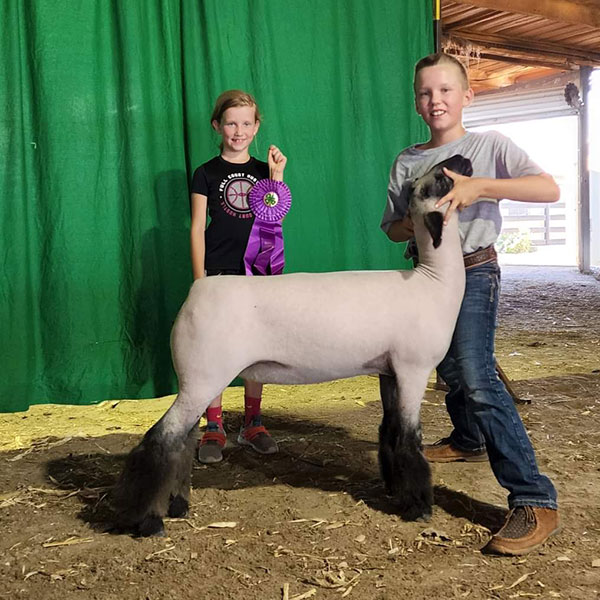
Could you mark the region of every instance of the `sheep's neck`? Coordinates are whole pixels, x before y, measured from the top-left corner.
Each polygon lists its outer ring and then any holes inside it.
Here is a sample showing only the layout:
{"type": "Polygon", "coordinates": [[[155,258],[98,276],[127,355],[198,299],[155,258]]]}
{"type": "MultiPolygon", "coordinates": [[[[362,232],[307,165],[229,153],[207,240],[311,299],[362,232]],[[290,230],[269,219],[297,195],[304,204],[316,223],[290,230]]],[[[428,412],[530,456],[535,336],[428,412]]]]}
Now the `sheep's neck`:
{"type": "Polygon", "coordinates": [[[455,278],[459,273],[464,272],[464,265],[457,217],[456,212],[449,223],[443,228],[441,245],[434,249],[431,236],[423,224],[415,225],[415,236],[419,252],[419,263],[417,269],[432,278],[439,279],[455,278]]]}

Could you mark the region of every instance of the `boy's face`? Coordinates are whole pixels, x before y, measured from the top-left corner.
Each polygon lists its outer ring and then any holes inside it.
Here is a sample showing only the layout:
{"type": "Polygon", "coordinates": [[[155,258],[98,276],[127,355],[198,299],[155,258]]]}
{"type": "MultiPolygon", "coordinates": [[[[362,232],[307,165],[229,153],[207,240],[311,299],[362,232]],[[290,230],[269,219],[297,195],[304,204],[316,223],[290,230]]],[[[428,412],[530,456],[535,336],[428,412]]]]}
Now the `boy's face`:
{"type": "Polygon", "coordinates": [[[425,68],[418,72],[415,89],[415,101],[417,113],[422,117],[432,133],[445,133],[462,130],[462,110],[473,101],[473,89],[465,89],[463,81],[457,67],[447,64],[439,64],[425,68]]]}

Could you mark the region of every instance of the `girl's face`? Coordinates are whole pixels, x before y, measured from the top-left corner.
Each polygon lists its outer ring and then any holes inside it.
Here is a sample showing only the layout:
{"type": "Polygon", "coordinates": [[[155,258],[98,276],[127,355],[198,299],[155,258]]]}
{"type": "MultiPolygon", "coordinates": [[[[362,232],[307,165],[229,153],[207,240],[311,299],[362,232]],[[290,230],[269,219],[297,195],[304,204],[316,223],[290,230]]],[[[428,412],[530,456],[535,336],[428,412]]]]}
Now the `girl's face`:
{"type": "Polygon", "coordinates": [[[246,153],[259,128],[260,124],[256,119],[254,106],[241,106],[237,107],[231,107],[224,112],[220,124],[215,119],[212,123],[214,129],[221,135],[223,144],[223,153],[237,155],[246,153]]]}
{"type": "Polygon", "coordinates": [[[457,67],[450,65],[440,64],[423,68],[418,74],[415,88],[415,100],[417,113],[421,116],[430,129],[432,136],[463,131],[462,122],[462,110],[473,101],[473,89],[465,89],[464,84],[457,67]]]}

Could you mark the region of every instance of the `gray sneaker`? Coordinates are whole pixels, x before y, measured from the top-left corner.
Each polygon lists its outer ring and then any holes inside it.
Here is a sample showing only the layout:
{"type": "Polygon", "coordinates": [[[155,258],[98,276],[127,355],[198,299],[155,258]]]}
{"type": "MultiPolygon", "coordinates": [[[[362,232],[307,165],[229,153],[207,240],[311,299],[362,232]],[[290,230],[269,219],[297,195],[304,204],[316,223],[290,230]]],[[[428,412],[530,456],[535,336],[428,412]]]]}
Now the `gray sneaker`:
{"type": "Polygon", "coordinates": [[[278,447],[277,443],[271,436],[266,429],[261,423],[260,417],[254,419],[250,425],[241,428],[237,440],[240,445],[252,447],[258,453],[266,455],[273,454],[278,452],[278,447]]]}
{"type": "Polygon", "coordinates": [[[219,427],[218,423],[214,422],[209,422],[203,435],[198,445],[198,451],[197,453],[198,461],[204,464],[210,464],[219,462],[223,460],[223,455],[222,451],[226,443],[226,435],[223,429],[219,427]]]}

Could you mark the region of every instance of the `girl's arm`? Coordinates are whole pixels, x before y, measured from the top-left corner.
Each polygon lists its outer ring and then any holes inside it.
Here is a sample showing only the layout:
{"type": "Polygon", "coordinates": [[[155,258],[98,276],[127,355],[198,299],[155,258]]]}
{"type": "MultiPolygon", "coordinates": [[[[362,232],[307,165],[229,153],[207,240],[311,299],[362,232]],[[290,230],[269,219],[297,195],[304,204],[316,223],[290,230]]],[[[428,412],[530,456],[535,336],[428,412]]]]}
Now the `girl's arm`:
{"type": "Polygon", "coordinates": [[[437,207],[450,202],[443,221],[448,222],[453,211],[467,207],[480,197],[499,199],[506,199],[525,202],[536,202],[545,203],[556,202],[560,196],[560,190],[553,177],[545,173],[538,175],[523,176],[511,179],[477,178],[470,178],[445,169],[445,173],[454,180],[454,187],[447,195],[438,201],[437,207]]]}
{"type": "Polygon", "coordinates": [[[192,193],[191,198],[191,224],[190,237],[191,255],[193,274],[194,280],[204,277],[205,269],[205,236],[207,204],[207,196],[200,194],[192,193]]]}
{"type": "Polygon", "coordinates": [[[274,145],[270,145],[268,153],[269,178],[276,181],[283,181],[283,174],[287,161],[287,157],[274,145]]]}

